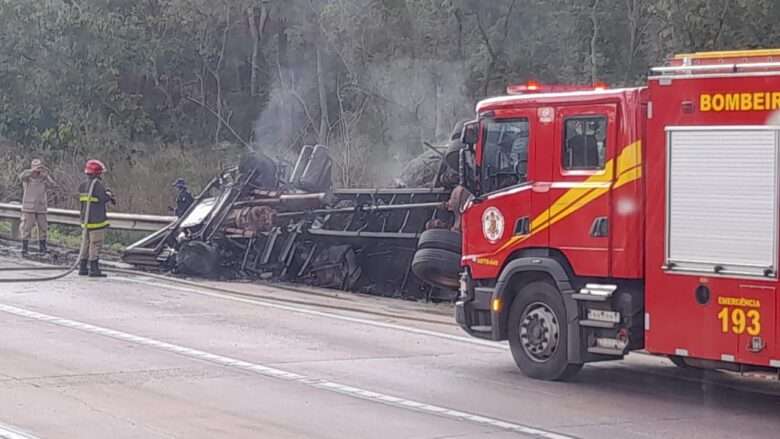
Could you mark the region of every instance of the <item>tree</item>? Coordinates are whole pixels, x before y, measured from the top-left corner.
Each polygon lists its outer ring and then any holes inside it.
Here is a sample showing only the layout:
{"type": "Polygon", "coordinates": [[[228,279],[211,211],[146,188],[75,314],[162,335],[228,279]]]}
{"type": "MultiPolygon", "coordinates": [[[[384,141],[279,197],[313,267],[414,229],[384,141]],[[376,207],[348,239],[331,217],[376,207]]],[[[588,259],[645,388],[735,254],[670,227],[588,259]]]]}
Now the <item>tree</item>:
{"type": "Polygon", "coordinates": [[[405,162],[422,152],[422,141],[443,141],[456,121],[473,116],[473,105],[478,99],[504,93],[506,84],[534,79],[547,83],[590,84],[598,80],[619,86],[639,83],[649,67],[678,52],[772,47],[780,44],[780,2],[769,0],[315,0],[52,0],[28,1],[0,0],[0,136],[60,161],[74,164],[88,154],[106,154],[133,166],[174,144],[185,155],[225,150],[225,144],[260,150],[291,161],[303,143],[329,143],[339,170],[339,184],[385,184],[405,162]]]}

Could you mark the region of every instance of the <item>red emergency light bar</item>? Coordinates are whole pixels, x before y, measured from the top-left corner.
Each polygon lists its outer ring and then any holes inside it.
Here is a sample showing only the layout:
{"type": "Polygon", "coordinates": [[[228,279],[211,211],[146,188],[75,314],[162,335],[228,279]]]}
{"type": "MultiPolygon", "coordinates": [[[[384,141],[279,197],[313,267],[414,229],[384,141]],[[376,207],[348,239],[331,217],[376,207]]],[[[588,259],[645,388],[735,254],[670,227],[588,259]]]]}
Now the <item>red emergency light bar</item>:
{"type": "Polygon", "coordinates": [[[512,95],[518,95],[534,93],[549,93],[564,92],[583,91],[604,90],[608,88],[607,84],[599,81],[591,86],[581,85],[544,84],[544,85],[532,80],[524,84],[510,84],[507,88],[507,94],[512,95]]]}

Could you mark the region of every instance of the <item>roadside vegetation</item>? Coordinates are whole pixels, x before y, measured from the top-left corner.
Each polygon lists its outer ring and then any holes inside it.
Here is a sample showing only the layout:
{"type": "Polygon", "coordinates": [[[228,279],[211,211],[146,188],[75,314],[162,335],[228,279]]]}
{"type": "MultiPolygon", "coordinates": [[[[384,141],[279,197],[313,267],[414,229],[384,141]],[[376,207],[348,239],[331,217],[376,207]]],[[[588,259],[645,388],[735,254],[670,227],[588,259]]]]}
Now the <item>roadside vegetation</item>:
{"type": "MultiPolygon", "coordinates": [[[[80,227],[50,224],[48,240],[50,244],[63,247],[69,249],[79,249],[81,242],[81,231],[80,227]]],[[[106,236],[104,249],[108,252],[118,254],[122,252],[126,246],[145,236],[146,232],[135,232],[112,230],[108,230],[106,236]]],[[[9,222],[0,220],[0,238],[9,238],[12,236],[11,223],[9,222]]],[[[35,229],[33,232],[33,240],[37,239],[35,229]]]]}
{"type": "Polygon", "coordinates": [[[99,158],[108,164],[107,180],[118,196],[117,210],[167,215],[173,197],[171,184],[176,177],[186,177],[195,191],[221,168],[252,148],[290,163],[304,143],[320,143],[331,145],[335,166],[334,178],[339,186],[388,185],[410,159],[423,152],[422,141],[444,140],[456,120],[471,117],[475,100],[502,93],[508,83],[536,79],[543,83],[591,84],[602,80],[613,86],[637,83],[650,67],[674,52],[780,46],[780,3],[773,0],[361,0],[0,0],[0,202],[20,198],[18,175],[32,157],[44,157],[62,188],[51,200],[54,206],[73,208],[82,164],[86,157],[99,158]]]}

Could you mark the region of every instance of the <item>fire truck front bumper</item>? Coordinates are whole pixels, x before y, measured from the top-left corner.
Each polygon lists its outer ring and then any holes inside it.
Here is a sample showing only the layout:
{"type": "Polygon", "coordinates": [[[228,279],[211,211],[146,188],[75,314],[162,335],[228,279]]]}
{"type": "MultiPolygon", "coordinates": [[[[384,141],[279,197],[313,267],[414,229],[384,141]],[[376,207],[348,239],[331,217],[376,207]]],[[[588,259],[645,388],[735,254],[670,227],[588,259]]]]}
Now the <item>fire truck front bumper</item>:
{"type": "Polygon", "coordinates": [[[459,299],[456,303],[455,316],[457,323],[470,335],[479,338],[490,340],[499,340],[500,338],[494,329],[495,325],[493,325],[494,317],[491,308],[491,304],[494,292],[494,288],[474,287],[467,270],[461,275],[460,288],[460,295],[459,299]]]}

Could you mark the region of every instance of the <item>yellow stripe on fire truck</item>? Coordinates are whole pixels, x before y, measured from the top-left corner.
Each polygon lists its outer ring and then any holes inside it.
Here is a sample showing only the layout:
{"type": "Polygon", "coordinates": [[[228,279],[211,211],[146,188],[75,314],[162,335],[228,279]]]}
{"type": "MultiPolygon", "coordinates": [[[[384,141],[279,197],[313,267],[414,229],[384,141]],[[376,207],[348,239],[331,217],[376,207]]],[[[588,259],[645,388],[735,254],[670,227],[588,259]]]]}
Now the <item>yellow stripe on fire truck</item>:
{"type": "MultiPolygon", "coordinates": [[[[499,253],[525,240],[546,229],[552,225],[566,218],[581,208],[595,200],[609,191],[609,186],[592,185],[596,183],[608,183],[613,181],[614,158],[605,164],[605,172],[588,178],[580,187],[570,189],[555,201],[552,206],[534,218],[531,224],[531,234],[513,237],[492,254],[499,253]]],[[[616,189],[641,178],[641,141],[637,141],[623,148],[617,159],[617,178],[612,187],[616,189]]]]}

